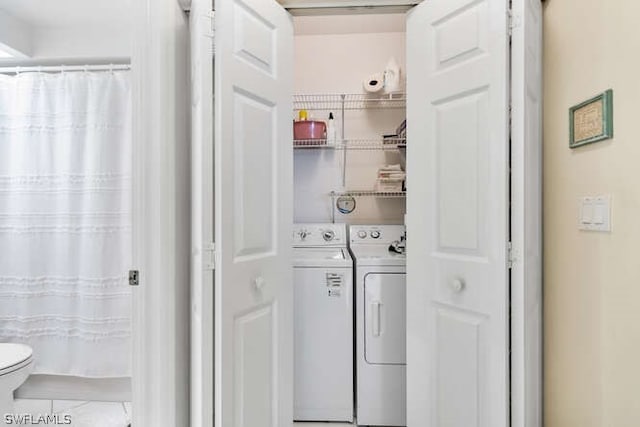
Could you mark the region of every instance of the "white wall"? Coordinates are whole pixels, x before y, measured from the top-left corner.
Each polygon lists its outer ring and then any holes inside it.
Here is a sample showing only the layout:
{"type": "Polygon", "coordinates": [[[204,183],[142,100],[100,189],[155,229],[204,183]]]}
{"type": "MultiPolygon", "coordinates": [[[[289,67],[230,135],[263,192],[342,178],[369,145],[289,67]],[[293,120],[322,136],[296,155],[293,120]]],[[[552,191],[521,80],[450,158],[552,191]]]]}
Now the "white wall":
{"type": "Polygon", "coordinates": [[[97,60],[103,58],[127,58],[131,56],[132,46],[132,16],[130,8],[130,0],[113,0],[106,2],[95,0],[69,0],[52,2],[48,0],[22,0],[14,3],[0,3],[0,47],[8,48],[13,54],[20,53],[13,58],[0,59],[0,64],[13,64],[17,62],[34,63],[40,61],[60,59],[77,59],[97,60]]]}
{"type": "Polygon", "coordinates": [[[32,59],[63,58],[115,58],[130,57],[132,41],[130,27],[122,23],[115,23],[111,26],[99,27],[46,28],[36,29],[32,34],[32,59]]]}
{"type": "MultiPolygon", "coordinates": [[[[338,93],[363,93],[362,80],[372,74],[383,71],[390,57],[394,56],[404,71],[405,67],[405,32],[389,32],[384,33],[305,35],[295,35],[295,92],[299,94],[338,93]]],[[[343,152],[324,149],[296,149],[294,153],[294,201],[295,205],[294,218],[295,222],[329,222],[331,218],[332,203],[328,195],[331,190],[342,190],[342,170],[343,152]]],[[[405,117],[405,110],[369,110],[347,112],[345,123],[345,138],[380,138],[384,134],[392,134],[405,117]]],[[[373,190],[378,167],[384,164],[400,163],[397,152],[367,151],[347,151],[346,190],[373,190]]],[[[405,206],[403,199],[388,199],[358,198],[356,211],[349,215],[342,215],[336,212],[336,222],[359,223],[402,223],[405,206]]],[[[313,112],[313,119],[327,120],[328,112],[313,112]]],[[[336,124],[339,135],[341,124],[338,119],[336,124]]],[[[334,118],[339,119],[339,111],[334,111],[334,118]]]]}
{"type": "Polygon", "coordinates": [[[32,53],[32,36],[30,26],[21,20],[14,17],[5,11],[0,10],[0,47],[8,53],[18,56],[31,55],[32,53]]]}

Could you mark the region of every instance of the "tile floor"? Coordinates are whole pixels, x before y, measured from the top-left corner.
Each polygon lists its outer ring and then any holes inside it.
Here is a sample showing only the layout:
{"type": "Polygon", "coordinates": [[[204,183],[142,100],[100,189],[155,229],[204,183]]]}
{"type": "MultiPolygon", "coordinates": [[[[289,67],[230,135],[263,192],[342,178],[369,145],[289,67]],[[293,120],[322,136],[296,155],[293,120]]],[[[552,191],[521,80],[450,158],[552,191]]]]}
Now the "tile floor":
{"type": "MultiPolygon", "coordinates": [[[[15,414],[23,414],[27,413],[35,415],[58,414],[69,414],[72,418],[72,423],[69,427],[127,427],[130,421],[131,405],[129,402],[93,402],[58,400],[17,399],[15,402],[15,414]]],[[[324,423],[320,422],[314,423],[300,422],[296,422],[293,427],[354,427],[354,424],[344,423],[324,423]]]]}
{"type": "Polygon", "coordinates": [[[72,417],[70,427],[127,427],[130,421],[131,407],[130,402],[93,402],[57,400],[16,399],[14,412],[17,414],[29,414],[36,415],[59,414],[64,415],[68,414],[72,417]]]}

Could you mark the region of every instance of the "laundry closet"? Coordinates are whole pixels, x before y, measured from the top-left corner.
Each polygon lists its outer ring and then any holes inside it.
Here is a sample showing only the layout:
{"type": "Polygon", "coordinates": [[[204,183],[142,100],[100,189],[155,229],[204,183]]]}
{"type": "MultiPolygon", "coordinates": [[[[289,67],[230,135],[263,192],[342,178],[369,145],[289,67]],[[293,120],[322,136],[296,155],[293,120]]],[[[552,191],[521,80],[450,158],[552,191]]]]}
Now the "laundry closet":
{"type": "Polygon", "coordinates": [[[406,107],[405,14],[367,14],[334,16],[303,16],[294,18],[293,174],[294,262],[294,421],[356,422],[360,425],[406,425],[406,277],[404,249],[405,236],[404,217],[406,210],[406,107]],[[390,251],[392,243],[401,249],[390,251]]]}
{"type": "MultiPolygon", "coordinates": [[[[538,414],[540,380],[540,122],[541,10],[539,0],[431,0],[407,3],[393,0],[376,2],[403,13],[332,15],[345,1],[232,0],[216,3],[214,88],[206,71],[210,61],[195,56],[194,80],[214,99],[213,112],[196,108],[195,128],[202,136],[194,151],[195,217],[195,260],[206,267],[195,288],[208,293],[209,275],[215,283],[214,307],[202,313],[214,312],[215,342],[206,348],[209,337],[202,332],[202,353],[215,348],[215,414],[218,425],[287,425],[292,421],[351,421],[355,411],[359,425],[411,426],[446,425],[458,427],[524,425],[523,417],[538,414]],[[309,407],[323,396],[340,396],[341,418],[317,414],[296,415],[296,395],[304,388],[310,390],[309,407]],[[296,292],[301,274],[317,281],[319,292],[304,294],[304,305],[296,292]],[[374,89],[389,71],[400,69],[399,80],[392,90],[374,89]],[[295,382],[316,377],[329,389],[339,383],[339,392],[313,395],[320,387],[295,382]],[[318,321],[311,331],[303,322],[317,320],[320,307],[326,307],[333,323],[318,321]],[[309,357],[300,363],[300,344],[309,357]],[[206,126],[212,115],[216,124],[206,126]]],[[[210,56],[210,29],[206,27],[197,51],[210,56]]],[[[206,319],[195,319],[195,325],[207,332],[206,319]]]]}

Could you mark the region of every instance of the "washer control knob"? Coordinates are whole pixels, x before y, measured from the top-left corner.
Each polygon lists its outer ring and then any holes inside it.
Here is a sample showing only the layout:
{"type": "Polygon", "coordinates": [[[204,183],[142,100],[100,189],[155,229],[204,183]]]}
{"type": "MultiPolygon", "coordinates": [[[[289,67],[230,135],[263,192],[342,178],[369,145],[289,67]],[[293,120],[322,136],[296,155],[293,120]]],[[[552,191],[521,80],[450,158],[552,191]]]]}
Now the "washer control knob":
{"type": "Polygon", "coordinates": [[[332,230],[324,230],[322,234],[324,240],[328,242],[334,239],[335,235],[335,232],[332,230]]]}
{"type": "Polygon", "coordinates": [[[380,231],[376,230],[374,230],[370,232],[370,234],[371,238],[376,239],[380,238],[381,234],[380,231]]]}
{"type": "Polygon", "coordinates": [[[308,234],[309,234],[307,230],[305,229],[303,229],[299,231],[298,234],[301,240],[305,240],[308,234]]]}
{"type": "Polygon", "coordinates": [[[365,230],[360,230],[359,232],[358,230],[357,236],[362,239],[366,238],[367,234],[365,230]]]}

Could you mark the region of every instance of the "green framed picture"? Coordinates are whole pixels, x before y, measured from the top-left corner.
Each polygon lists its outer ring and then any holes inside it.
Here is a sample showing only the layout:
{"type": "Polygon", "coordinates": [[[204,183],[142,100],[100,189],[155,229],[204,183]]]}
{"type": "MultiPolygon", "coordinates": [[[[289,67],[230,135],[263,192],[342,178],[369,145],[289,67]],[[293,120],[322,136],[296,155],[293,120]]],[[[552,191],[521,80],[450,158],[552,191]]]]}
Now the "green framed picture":
{"type": "Polygon", "coordinates": [[[570,108],[569,112],[570,128],[570,148],[576,148],[588,144],[608,139],[613,137],[613,90],[610,89],[590,99],[570,108]]]}

